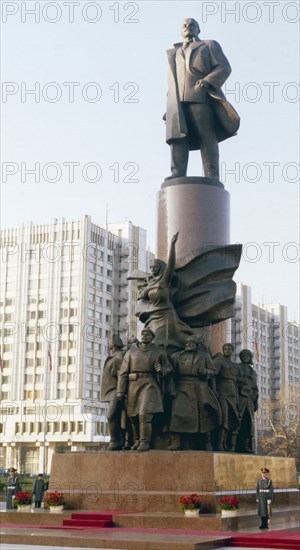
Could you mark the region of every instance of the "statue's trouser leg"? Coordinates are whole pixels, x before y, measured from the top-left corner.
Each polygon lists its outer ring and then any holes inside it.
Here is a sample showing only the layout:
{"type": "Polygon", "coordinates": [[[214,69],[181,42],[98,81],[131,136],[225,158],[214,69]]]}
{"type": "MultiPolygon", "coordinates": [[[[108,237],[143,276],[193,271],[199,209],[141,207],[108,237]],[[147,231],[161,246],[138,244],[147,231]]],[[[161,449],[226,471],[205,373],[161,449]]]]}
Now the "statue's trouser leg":
{"type": "Polygon", "coordinates": [[[175,140],[170,144],[171,164],[171,171],[172,177],[182,177],[186,176],[188,163],[189,152],[188,141],[186,137],[181,139],[175,140]]]}
{"type": "Polygon", "coordinates": [[[211,440],[211,433],[209,432],[208,431],[205,435],[205,450],[209,451],[214,449],[212,449],[211,440]]]}
{"type": "Polygon", "coordinates": [[[251,438],[245,438],[242,444],[242,452],[251,453],[253,453],[254,452],[252,448],[252,442],[251,438]]]}
{"type": "Polygon", "coordinates": [[[229,450],[232,452],[234,452],[236,448],[237,435],[236,433],[232,433],[231,438],[231,446],[229,450]]]}
{"type": "Polygon", "coordinates": [[[121,420],[122,404],[119,402],[112,401],[109,406],[107,415],[110,437],[111,435],[111,441],[108,447],[108,450],[118,450],[122,449],[122,442],[123,444],[121,425],[121,420]]]}
{"type": "Polygon", "coordinates": [[[132,424],[130,420],[127,415],[126,410],[123,410],[121,420],[122,418],[121,426],[122,426],[124,445],[124,449],[127,450],[131,448],[133,444],[133,439],[132,424]]]}
{"type": "Polygon", "coordinates": [[[140,451],[146,451],[150,449],[151,440],[152,432],[152,426],[153,414],[141,414],[140,416],[139,414],[140,436],[140,444],[137,450],[140,451]]]}
{"type": "Polygon", "coordinates": [[[218,142],[215,131],[213,111],[210,104],[209,97],[205,103],[188,103],[184,104],[184,108],[186,115],[188,127],[188,133],[193,135],[199,141],[203,167],[204,177],[213,177],[219,179],[219,151],[218,142]]]}
{"type": "Polygon", "coordinates": [[[218,451],[222,451],[227,450],[226,443],[227,430],[223,428],[219,428],[218,432],[217,443],[217,449],[218,451]]]}
{"type": "Polygon", "coordinates": [[[131,424],[133,437],[133,445],[130,449],[135,450],[139,447],[140,443],[140,439],[139,422],[139,418],[137,417],[133,417],[129,420],[131,420],[131,424]]]}

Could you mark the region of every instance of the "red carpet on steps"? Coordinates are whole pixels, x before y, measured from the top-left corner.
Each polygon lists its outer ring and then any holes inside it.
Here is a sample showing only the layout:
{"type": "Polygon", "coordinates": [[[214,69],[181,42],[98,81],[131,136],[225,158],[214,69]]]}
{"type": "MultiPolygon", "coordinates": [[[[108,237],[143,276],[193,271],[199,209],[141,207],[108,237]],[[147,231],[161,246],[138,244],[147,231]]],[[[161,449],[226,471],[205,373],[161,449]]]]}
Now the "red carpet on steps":
{"type": "MultiPolygon", "coordinates": [[[[280,550],[300,550],[300,535],[299,531],[276,530],[272,530],[255,533],[235,532],[208,532],[193,530],[184,530],[187,535],[204,536],[226,536],[231,538],[230,547],[269,548],[280,550]]],[[[41,529],[92,530],[112,528],[116,531],[121,532],[150,533],[173,534],[183,534],[182,530],[146,528],[142,529],[136,528],[113,528],[113,515],[118,515],[119,512],[113,511],[106,511],[102,513],[99,512],[71,513],[71,519],[63,520],[63,525],[51,525],[17,524],[2,524],[3,528],[8,527],[16,529],[28,528],[33,529],[41,529]]]]}
{"type": "Polygon", "coordinates": [[[265,548],[269,548],[281,550],[300,550],[300,533],[295,531],[267,531],[269,532],[257,533],[242,533],[230,534],[233,538],[231,545],[231,547],[265,548]]]}
{"type": "Polygon", "coordinates": [[[63,527],[76,528],[80,527],[91,528],[89,527],[96,528],[100,528],[98,529],[113,527],[112,514],[104,513],[98,513],[71,513],[71,519],[63,520],[63,527]]]}

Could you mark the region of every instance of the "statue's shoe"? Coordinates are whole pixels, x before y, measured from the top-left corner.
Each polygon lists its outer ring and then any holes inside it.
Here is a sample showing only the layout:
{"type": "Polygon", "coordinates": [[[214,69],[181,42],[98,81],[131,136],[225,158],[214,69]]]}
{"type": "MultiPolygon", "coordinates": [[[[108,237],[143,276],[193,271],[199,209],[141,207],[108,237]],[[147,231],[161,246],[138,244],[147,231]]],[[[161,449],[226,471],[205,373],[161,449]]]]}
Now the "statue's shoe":
{"type": "Polygon", "coordinates": [[[121,445],[118,443],[114,442],[110,442],[109,447],[108,445],[107,451],[117,451],[122,450],[122,445],[121,445]]]}
{"type": "Polygon", "coordinates": [[[145,441],[142,441],[137,449],[138,452],[142,452],[147,451],[150,449],[150,443],[145,441]]]}

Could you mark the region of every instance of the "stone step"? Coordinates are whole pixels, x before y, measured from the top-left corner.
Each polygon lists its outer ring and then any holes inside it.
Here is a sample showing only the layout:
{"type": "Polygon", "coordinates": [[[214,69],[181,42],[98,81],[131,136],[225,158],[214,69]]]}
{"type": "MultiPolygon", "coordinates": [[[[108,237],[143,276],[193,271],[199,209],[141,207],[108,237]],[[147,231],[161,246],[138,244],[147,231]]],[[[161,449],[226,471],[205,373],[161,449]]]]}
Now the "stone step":
{"type": "Polygon", "coordinates": [[[62,530],[32,530],[22,529],[21,534],[19,529],[14,529],[2,528],[1,543],[18,544],[22,535],[22,545],[49,546],[59,546],[63,547],[67,546],[96,548],[101,549],[132,550],[210,550],[225,547],[230,543],[231,538],[224,536],[207,536],[182,534],[138,532],[130,532],[114,529],[108,529],[104,532],[94,531],[89,532],[62,530]]]}

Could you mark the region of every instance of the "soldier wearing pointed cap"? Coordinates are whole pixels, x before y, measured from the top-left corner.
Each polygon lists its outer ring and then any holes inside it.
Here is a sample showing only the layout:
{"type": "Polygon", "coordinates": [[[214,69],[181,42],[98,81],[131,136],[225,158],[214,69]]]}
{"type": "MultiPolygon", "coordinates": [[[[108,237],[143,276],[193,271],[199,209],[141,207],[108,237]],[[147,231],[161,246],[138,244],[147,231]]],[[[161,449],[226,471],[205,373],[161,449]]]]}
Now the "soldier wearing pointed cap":
{"type": "Polygon", "coordinates": [[[130,348],[126,353],[120,370],[117,391],[117,395],[120,400],[124,400],[127,395],[127,413],[132,421],[135,442],[132,449],[139,451],[146,451],[150,449],[152,433],[152,423],[155,413],[163,413],[163,396],[160,381],[172,372],[172,367],[168,360],[166,352],[161,348],[152,343],[155,336],[151,329],[142,329],[141,338],[141,342],[133,343],[130,348]]]}
{"type": "Polygon", "coordinates": [[[261,470],[261,479],[258,480],[256,490],[256,500],[258,504],[258,515],[261,516],[261,525],[258,527],[261,529],[268,529],[268,520],[271,516],[271,507],[273,496],[273,487],[272,480],[268,477],[269,469],[264,466],[261,470]]]}

